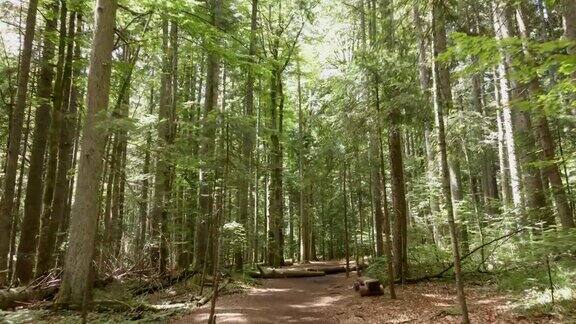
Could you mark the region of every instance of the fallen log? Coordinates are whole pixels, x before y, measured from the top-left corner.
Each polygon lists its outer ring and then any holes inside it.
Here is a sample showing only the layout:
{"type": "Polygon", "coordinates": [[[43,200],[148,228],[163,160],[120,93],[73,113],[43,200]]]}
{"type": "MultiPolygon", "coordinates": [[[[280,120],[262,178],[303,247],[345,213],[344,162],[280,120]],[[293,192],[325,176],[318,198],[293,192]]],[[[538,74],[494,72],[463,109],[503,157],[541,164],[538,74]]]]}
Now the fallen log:
{"type": "Polygon", "coordinates": [[[180,282],[188,279],[195,275],[197,272],[193,270],[185,270],[174,276],[167,275],[162,277],[157,280],[151,281],[133,288],[130,291],[132,295],[136,296],[153,293],[155,292],[171,286],[180,282]]]}
{"type": "MultiPolygon", "coordinates": [[[[205,304],[211,300],[215,292],[216,291],[214,291],[209,294],[203,297],[199,300],[196,302],[196,306],[199,307],[205,304]]],[[[224,285],[220,285],[218,289],[219,292],[223,290],[228,284],[231,281],[227,280],[222,284],[224,285]]]]}
{"type": "MultiPolygon", "coordinates": [[[[346,271],[346,266],[344,265],[337,265],[335,266],[321,266],[311,267],[305,268],[305,270],[310,271],[317,271],[326,272],[324,273],[328,275],[330,274],[345,273],[346,271]]],[[[355,265],[349,267],[349,271],[357,271],[358,268],[361,270],[367,267],[363,264],[358,267],[355,265]]]]}
{"type": "Polygon", "coordinates": [[[58,285],[47,287],[46,288],[26,287],[17,288],[6,290],[0,291],[0,310],[12,309],[30,301],[38,301],[42,300],[51,299],[54,297],[58,290],[58,285]]]}
{"type": "Polygon", "coordinates": [[[296,270],[287,269],[274,269],[269,271],[252,272],[248,274],[253,278],[269,279],[282,278],[295,278],[310,277],[325,276],[326,274],[325,272],[321,271],[296,270]]]}

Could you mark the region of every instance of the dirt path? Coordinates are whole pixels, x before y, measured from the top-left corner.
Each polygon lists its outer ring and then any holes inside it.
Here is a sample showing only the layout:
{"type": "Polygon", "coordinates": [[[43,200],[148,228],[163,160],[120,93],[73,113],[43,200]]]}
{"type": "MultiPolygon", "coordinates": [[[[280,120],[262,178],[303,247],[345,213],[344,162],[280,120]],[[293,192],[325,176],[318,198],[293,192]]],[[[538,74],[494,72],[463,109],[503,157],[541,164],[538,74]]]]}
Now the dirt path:
{"type": "MultiPolygon", "coordinates": [[[[351,289],[356,273],[352,273],[351,278],[346,278],[344,274],[330,275],[322,277],[279,279],[264,280],[262,285],[251,289],[243,294],[230,295],[221,297],[217,304],[217,323],[435,323],[458,323],[455,293],[453,285],[444,283],[427,283],[398,287],[397,292],[400,299],[390,300],[387,294],[379,297],[360,297],[351,289]]],[[[517,317],[508,310],[506,299],[493,293],[485,288],[469,288],[467,292],[472,323],[528,323],[533,321],[517,317]]],[[[209,306],[205,305],[193,313],[172,322],[174,323],[206,323],[209,315],[209,306]]],[[[537,323],[548,320],[540,318],[537,323]]]]}

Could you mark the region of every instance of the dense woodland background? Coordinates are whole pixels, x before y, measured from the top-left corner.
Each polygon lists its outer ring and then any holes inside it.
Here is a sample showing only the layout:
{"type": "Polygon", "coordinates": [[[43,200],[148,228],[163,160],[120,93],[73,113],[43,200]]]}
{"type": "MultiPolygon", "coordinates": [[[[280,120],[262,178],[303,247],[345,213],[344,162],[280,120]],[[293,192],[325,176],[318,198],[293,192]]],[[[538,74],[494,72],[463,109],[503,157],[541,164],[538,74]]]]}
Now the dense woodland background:
{"type": "Polygon", "coordinates": [[[95,279],[126,272],[167,274],[185,271],[208,274],[234,270],[247,271],[262,263],[276,267],[291,261],[346,259],[370,263],[369,272],[390,283],[453,274],[456,278],[463,316],[465,312],[464,274],[488,273],[506,287],[549,302],[573,299],[576,240],[574,213],[576,173],[576,0],[344,0],[340,1],[270,0],[151,1],[143,0],[5,0],[0,3],[0,139],[1,183],[0,218],[0,287],[26,285],[47,275],[59,281],[58,303],[83,305],[95,279]]]}

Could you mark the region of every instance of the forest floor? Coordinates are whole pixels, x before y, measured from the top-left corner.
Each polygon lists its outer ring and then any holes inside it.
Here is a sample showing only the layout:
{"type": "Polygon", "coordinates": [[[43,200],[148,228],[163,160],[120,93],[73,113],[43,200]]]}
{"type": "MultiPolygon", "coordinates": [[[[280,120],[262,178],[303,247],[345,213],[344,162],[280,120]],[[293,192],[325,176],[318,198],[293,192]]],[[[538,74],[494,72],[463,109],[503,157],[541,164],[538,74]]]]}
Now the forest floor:
{"type": "MultiPolygon", "coordinates": [[[[352,288],[357,274],[353,271],[348,279],[345,274],[326,275],[322,277],[271,279],[263,280],[261,284],[242,293],[223,296],[218,299],[216,309],[217,323],[459,323],[460,319],[456,302],[456,291],[452,282],[429,282],[397,286],[398,299],[394,300],[389,299],[388,290],[383,296],[373,297],[360,297],[352,288]]],[[[466,289],[471,320],[475,323],[532,323],[555,322],[555,319],[547,317],[526,317],[513,312],[511,298],[495,292],[494,288],[487,286],[471,286],[466,289]]],[[[173,320],[172,324],[197,323],[206,323],[209,316],[210,305],[208,304],[191,313],[173,320]]]]}
{"type": "MultiPolygon", "coordinates": [[[[249,285],[242,280],[227,280],[216,307],[217,323],[459,323],[460,319],[453,280],[423,282],[418,284],[396,285],[397,300],[390,300],[387,288],[383,296],[371,297],[361,297],[352,289],[357,276],[353,271],[348,279],[344,273],[316,277],[271,279],[256,280],[249,285]]],[[[169,323],[173,324],[206,323],[210,313],[210,303],[197,307],[198,287],[193,278],[150,294],[135,297],[127,291],[126,283],[116,282],[95,293],[95,299],[113,301],[119,304],[129,306],[129,310],[89,311],[86,316],[87,323],[169,323]]],[[[517,310],[518,298],[497,291],[496,287],[480,279],[467,278],[466,292],[471,321],[475,323],[550,323],[573,322],[557,316],[550,316],[543,312],[529,313],[517,310]]],[[[50,309],[50,301],[26,304],[14,311],[0,311],[0,323],[80,323],[83,318],[80,312],[63,310],[55,311],[50,309]]],[[[310,268],[343,264],[331,262],[297,265],[291,268],[310,268]]],[[[205,295],[211,295],[210,288],[206,288],[205,295]]]]}

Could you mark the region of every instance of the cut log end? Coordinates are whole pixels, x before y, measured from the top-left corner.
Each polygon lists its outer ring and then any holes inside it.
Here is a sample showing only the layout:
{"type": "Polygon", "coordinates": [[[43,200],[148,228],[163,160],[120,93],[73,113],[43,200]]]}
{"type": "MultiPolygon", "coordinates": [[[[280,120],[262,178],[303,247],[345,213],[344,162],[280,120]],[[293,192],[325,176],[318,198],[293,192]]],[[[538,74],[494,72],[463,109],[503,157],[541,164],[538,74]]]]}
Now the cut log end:
{"type": "Polygon", "coordinates": [[[379,296],[384,294],[382,286],[378,279],[359,277],[354,285],[354,289],[359,292],[361,297],[370,296],[379,296]]]}

